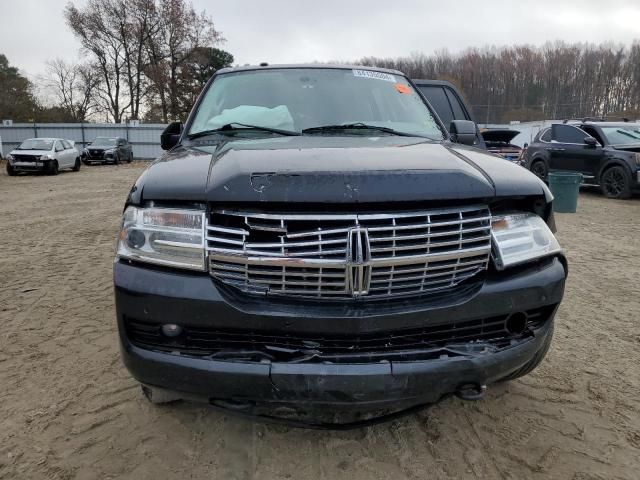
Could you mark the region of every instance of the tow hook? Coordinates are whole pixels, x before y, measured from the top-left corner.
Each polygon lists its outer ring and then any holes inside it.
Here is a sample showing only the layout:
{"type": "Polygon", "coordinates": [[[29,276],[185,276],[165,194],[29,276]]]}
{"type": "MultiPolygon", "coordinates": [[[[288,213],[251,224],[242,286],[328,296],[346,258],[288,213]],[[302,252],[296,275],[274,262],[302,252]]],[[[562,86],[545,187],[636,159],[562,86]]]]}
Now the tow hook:
{"type": "Polygon", "coordinates": [[[486,385],[472,384],[463,384],[456,390],[455,395],[459,398],[463,400],[472,401],[476,401],[481,399],[484,395],[487,389],[486,385]]]}

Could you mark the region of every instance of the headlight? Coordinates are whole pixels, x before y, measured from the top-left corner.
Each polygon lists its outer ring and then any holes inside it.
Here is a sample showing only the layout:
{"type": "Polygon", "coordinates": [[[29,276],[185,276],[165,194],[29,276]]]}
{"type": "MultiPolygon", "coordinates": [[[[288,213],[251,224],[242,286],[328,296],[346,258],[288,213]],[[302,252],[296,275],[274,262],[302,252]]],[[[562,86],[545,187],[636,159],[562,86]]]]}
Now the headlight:
{"type": "Polygon", "coordinates": [[[117,257],[175,267],[205,271],[204,227],[205,223],[203,211],[195,210],[155,208],[139,208],[131,206],[127,208],[124,214],[117,247],[117,257]]]}
{"type": "Polygon", "coordinates": [[[13,161],[14,159],[14,157],[10,154],[9,153],[6,157],[6,160],[9,161],[13,161]]]}
{"type": "Polygon", "coordinates": [[[543,219],[537,215],[525,212],[492,217],[492,236],[493,244],[492,255],[496,266],[499,270],[552,254],[560,252],[561,248],[555,237],[543,219]]]}
{"type": "Polygon", "coordinates": [[[640,167],[640,153],[635,153],[634,155],[635,159],[635,162],[636,166],[640,167]]]}
{"type": "Polygon", "coordinates": [[[39,157],[39,160],[51,160],[54,158],[51,155],[47,154],[39,157]]]}

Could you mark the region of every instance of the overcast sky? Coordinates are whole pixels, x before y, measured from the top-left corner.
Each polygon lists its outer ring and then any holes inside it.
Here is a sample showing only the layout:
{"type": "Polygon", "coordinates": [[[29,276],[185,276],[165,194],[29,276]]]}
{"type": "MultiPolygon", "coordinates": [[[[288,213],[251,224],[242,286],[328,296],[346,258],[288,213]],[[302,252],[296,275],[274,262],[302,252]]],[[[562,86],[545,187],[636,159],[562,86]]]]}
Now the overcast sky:
{"type": "MultiPolygon", "coordinates": [[[[238,64],[266,62],[283,63],[358,59],[364,56],[402,56],[417,52],[431,53],[444,48],[455,53],[470,46],[501,45],[520,43],[539,45],[551,40],[590,42],[613,41],[627,44],[640,37],[640,0],[483,0],[458,0],[454,2],[425,0],[253,0],[192,0],[198,10],[206,9],[227,40],[222,47],[233,54],[238,64]]],[[[32,79],[42,72],[46,61],[57,56],[72,61],[78,58],[79,45],[65,25],[62,12],[67,0],[0,0],[0,52],[32,79]]],[[[75,0],[75,4],[82,4],[85,0],[75,0]]]]}

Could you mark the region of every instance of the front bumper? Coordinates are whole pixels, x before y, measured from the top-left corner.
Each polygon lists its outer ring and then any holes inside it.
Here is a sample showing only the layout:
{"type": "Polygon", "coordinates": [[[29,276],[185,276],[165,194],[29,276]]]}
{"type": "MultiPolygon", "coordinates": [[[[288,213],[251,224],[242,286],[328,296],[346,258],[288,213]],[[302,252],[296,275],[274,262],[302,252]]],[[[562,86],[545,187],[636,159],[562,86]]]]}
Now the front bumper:
{"type": "Polygon", "coordinates": [[[406,407],[433,402],[467,384],[482,385],[492,383],[521,368],[542,348],[553,330],[553,316],[563,295],[566,270],[564,259],[557,257],[528,268],[488,275],[484,282],[463,298],[445,298],[429,303],[393,302],[373,308],[333,307],[288,304],[235,298],[217,287],[208,275],[170,272],[116,261],[114,267],[116,306],[123,360],[132,375],[141,383],[182,393],[186,397],[246,404],[284,404],[307,408],[329,406],[333,408],[359,411],[406,407]],[[216,360],[144,348],[132,342],[127,332],[127,319],[131,318],[162,323],[174,323],[204,327],[246,329],[253,332],[285,332],[296,336],[308,333],[358,335],[436,325],[525,311],[548,306],[548,316],[533,332],[500,348],[466,348],[459,343],[435,351],[431,348],[416,352],[407,361],[393,355],[343,363],[216,360]]]}
{"type": "Polygon", "coordinates": [[[83,157],[84,161],[89,162],[112,162],[114,159],[114,153],[106,153],[102,152],[94,154],[88,152],[84,152],[83,157]]]}
{"type": "Polygon", "coordinates": [[[37,161],[14,161],[10,162],[12,169],[17,172],[44,172],[49,171],[50,167],[51,160],[39,160],[37,161]]]}

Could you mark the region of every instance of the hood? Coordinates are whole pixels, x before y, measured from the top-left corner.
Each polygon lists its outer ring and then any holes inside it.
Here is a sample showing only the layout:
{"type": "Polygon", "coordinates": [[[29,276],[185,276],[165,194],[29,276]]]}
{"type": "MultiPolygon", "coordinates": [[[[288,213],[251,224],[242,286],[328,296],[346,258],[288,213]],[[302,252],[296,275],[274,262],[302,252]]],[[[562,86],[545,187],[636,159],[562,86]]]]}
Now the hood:
{"type": "Polygon", "coordinates": [[[340,137],[301,136],[229,141],[219,144],[178,148],[166,154],[148,168],[135,184],[130,200],[177,200],[225,202],[365,203],[471,199],[487,199],[495,196],[544,195],[544,186],[534,175],[522,168],[480,150],[447,143],[443,144],[410,137],[340,137]]]}
{"type": "Polygon", "coordinates": [[[640,143],[636,144],[624,144],[610,145],[617,150],[629,151],[632,152],[640,152],[640,143]]]}
{"type": "Polygon", "coordinates": [[[20,150],[16,149],[10,152],[10,155],[14,156],[17,155],[40,156],[50,154],[52,154],[52,150],[20,150]]]}
{"type": "Polygon", "coordinates": [[[490,129],[488,130],[481,131],[481,133],[485,142],[499,142],[510,143],[520,132],[515,130],[507,129],[490,129]]]}

